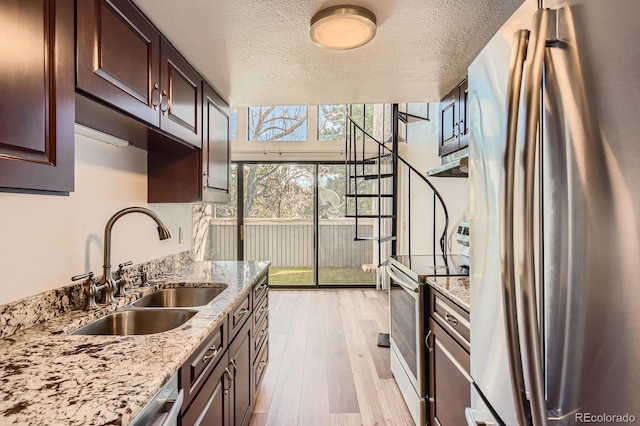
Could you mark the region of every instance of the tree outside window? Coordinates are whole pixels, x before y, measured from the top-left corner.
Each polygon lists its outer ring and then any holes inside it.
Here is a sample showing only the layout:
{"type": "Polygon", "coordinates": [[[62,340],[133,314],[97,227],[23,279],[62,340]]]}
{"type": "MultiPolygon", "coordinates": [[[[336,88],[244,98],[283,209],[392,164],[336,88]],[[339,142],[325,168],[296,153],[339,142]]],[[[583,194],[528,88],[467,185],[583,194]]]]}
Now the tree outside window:
{"type": "Polygon", "coordinates": [[[346,118],[347,106],[343,104],[339,105],[318,105],[318,141],[344,141],[346,136],[346,118]]]}
{"type": "Polygon", "coordinates": [[[307,105],[298,105],[296,106],[261,106],[249,107],[248,128],[250,141],[307,141],[307,105]]]}

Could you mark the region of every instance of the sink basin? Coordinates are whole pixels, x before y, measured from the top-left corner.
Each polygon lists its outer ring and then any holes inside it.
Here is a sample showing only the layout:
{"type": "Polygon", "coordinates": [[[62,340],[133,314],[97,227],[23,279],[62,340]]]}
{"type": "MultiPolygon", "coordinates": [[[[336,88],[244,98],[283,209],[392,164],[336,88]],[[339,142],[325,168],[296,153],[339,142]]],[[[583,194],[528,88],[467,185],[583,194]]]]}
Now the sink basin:
{"type": "Polygon", "coordinates": [[[134,310],[115,312],[107,315],[85,326],[78,329],[71,333],[75,335],[138,335],[153,334],[167,331],[175,328],[183,324],[196,314],[198,311],[179,309],[164,309],[160,310],[134,310]]]}
{"type": "Polygon", "coordinates": [[[194,307],[206,305],[210,302],[226,289],[227,285],[217,287],[178,288],[160,290],[143,297],[131,304],[135,307],[194,307]]]}

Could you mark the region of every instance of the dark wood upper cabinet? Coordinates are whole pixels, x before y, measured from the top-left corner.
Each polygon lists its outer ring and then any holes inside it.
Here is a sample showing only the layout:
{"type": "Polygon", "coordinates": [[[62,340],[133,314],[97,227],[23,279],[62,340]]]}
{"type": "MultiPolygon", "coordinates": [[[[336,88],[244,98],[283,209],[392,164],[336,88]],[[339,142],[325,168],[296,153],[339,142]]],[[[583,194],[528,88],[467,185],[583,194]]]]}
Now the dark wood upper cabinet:
{"type": "Polygon", "coordinates": [[[205,194],[204,198],[218,198],[214,201],[229,201],[229,162],[230,158],[229,127],[229,107],[206,82],[203,86],[203,143],[202,148],[203,170],[203,190],[205,194]]]}
{"type": "Polygon", "coordinates": [[[468,146],[469,135],[468,112],[468,81],[466,78],[459,86],[458,90],[459,96],[459,141],[459,148],[461,149],[468,146]]]}
{"type": "Polygon", "coordinates": [[[74,121],[75,109],[73,84],[74,48],[74,0],[3,0],[0,4],[0,41],[0,56],[2,60],[0,67],[0,177],[0,191],[45,191],[68,193],[74,190],[74,121]]]}
{"type": "Polygon", "coordinates": [[[160,128],[168,133],[181,139],[196,147],[202,147],[202,125],[201,121],[202,111],[202,96],[201,92],[202,80],[200,76],[178,52],[162,37],[161,46],[161,96],[160,107],[161,111],[160,122],[160,128]]]}
{"type": "Polygon", "coordinates": [[[226,202],[229,198],[229,107],[130,0],[84,0],[76,2],[77,18],[77,66],[76,73],[77,103],[82,106],[76,115],[77,122],[129,140],[135,145],[148,151],[148,202],[186,202],[207,201],[226,202]]]}
{"type": "Polygon", "coordinates": [[[439,150],[439,155],[442,156],[459,149],[459,143],[456,132],[456,128],[458,113],[457,92],[457,88],[440,101],[440,127],[439,150]]]}
{"type": "Polygon", "coordinates": [[[130,115],[153,127],[158,128],[179,140],[200,148],[202,141],[201,113],[202,109],[201,77],[129,0],[86,0],[77,2],[77,59],[76,86],[80,92],[130,115]]]}
{"type": "Polygon", "coordinates": [[[468,128],[467,119],[468,109],[467,105],[468,89],[467,79],[465,79],[440,101],[439,130],[439,155],[442,156],[458,150],[468,146],[468,128]]]}
{"type": "Polygon", "coordinates": [[[156,127],[160,124],[159,108],[160,98],[160,34],[150,22],[127,0],[84,0],[77,2],[77,68],[76,85],[80,90],[156,127]]]}

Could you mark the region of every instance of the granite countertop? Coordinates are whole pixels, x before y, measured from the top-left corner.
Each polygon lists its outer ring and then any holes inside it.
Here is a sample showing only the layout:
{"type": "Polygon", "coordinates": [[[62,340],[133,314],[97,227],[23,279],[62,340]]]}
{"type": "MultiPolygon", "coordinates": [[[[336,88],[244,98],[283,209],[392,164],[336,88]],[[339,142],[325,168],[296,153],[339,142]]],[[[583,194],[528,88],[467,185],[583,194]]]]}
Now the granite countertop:
{"type": "Polygon", "coordinates": [[[471,309],[470,297],[469,276],[443,276],[439,277],[428,277],[426,282],[453,302],[469,313],[471,309]]]}
{"type": "Polygon", "coordinates": [[[220,324],[231,309],[266,272],[270,262],[191,262],[190,264],[153,279],[153,287],[133,289],[130,295],[109,306],[92,312],[72,311],[0,340],[0,424],[41,425],[127,425],[170,377],[174,374],[212,330],[220,324]],[[68,333],[140,297],[160,288],[209,286],[221,283],[228,284],[227,288],[209,304],[203,307],[191,308],[199,311],[193,318],[178,328],[163,333],[134,336],[106,336],[72,335],[68,333]]]}

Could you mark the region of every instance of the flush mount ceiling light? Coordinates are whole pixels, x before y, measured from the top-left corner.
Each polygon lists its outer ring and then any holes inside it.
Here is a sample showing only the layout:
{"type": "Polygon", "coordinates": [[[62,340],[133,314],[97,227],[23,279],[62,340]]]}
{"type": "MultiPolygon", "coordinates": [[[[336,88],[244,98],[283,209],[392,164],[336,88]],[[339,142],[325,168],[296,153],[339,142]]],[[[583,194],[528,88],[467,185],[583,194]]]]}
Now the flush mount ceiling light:
{"type": "Polygon", "coordinates": [[[346,50],[359,47],[367,43],[372,40],[376,33],[376,18],[374,14],[368,10],[362,7],[350,5],[341,5],[331,7],[321,10],[314,15],[310,22],[310,36],[313,42],[322,47],[338,50],[346,50]]]}

